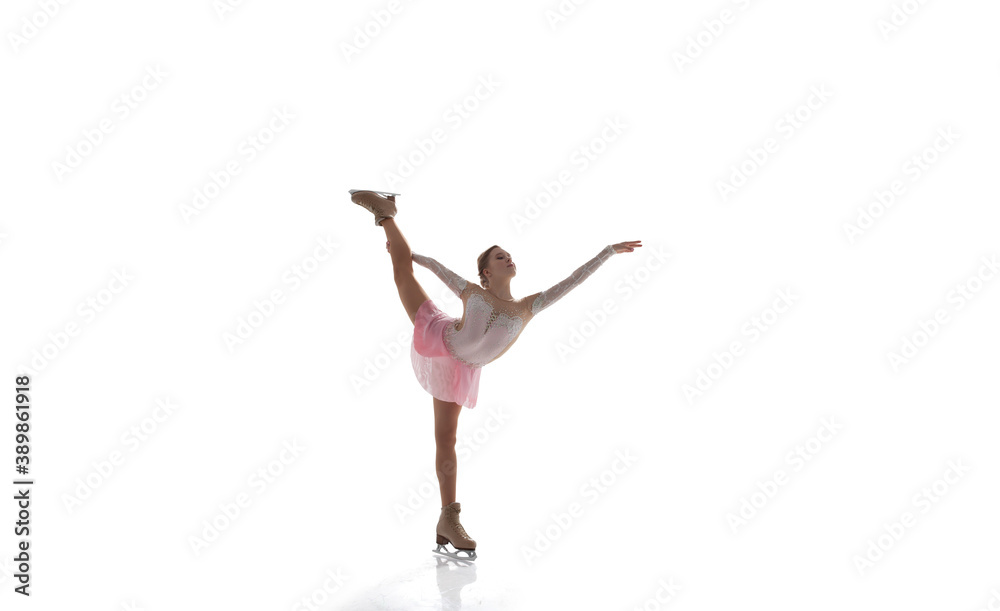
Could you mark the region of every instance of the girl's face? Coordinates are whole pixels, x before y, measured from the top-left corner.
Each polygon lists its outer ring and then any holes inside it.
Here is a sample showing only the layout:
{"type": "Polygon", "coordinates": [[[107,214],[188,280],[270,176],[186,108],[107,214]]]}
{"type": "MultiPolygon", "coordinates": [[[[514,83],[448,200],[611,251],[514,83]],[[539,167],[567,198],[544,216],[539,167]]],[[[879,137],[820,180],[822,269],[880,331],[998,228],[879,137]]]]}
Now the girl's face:
{"type": "Polygon", "coordinates": [[[490,280],[491,286],[498,278],[513,277],[516,273],[516,266],[514,265],[510,254],[501,248],[498,247],[493,249],[486,268],[483,274],[490,280]]]}

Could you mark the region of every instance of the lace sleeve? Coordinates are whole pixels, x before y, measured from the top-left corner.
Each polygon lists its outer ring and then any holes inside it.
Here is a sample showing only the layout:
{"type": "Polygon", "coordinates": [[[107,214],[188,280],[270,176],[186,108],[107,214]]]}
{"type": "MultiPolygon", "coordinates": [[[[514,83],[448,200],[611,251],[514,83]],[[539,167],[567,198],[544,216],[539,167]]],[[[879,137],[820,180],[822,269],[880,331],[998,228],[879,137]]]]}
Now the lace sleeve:
{"type": "Polygon", "coordinates": [[[576,270],[570,276],[548,289],[541,292],[531,305],[532,315],[540,312],[557,301],[589,276],[608,259],[616,253],[612,245],[608,245],[599,254],[576,270]]]}
{"type": "Polygon", "coordinates": [[[468,283],[464,278],[447,268],[431,257],[428,257],[411,252],[411,257],[413,261],[429,269],[443,281],[456,295],[460,296],[465,289],[468,283]]]}

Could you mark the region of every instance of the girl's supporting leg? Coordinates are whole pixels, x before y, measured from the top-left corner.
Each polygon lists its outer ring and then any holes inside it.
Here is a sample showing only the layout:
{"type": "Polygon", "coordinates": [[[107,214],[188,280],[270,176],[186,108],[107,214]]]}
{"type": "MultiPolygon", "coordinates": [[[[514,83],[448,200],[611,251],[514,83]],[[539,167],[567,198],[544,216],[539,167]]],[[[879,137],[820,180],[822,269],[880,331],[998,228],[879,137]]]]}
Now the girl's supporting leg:
{"type": "Polygon", "coordinates": [[[392,259],[394,278],[401,301],[411,321],[415,323],[415,315],[421,304],[428,300],[428,296],[415,277],[413,269],[412,252],[407,242],[397,226],[394,217],[383,220],[382,225],[390,244],[389,251],[392,259]]]}
{"type": "Polygon", "coordinates": [[[457,461],[456,449],[458,417],[463,407],[455,402],[447,402],[434,398],[436,453],[436,471],[439,480],[442,508],[456,501],[457,461]]]}

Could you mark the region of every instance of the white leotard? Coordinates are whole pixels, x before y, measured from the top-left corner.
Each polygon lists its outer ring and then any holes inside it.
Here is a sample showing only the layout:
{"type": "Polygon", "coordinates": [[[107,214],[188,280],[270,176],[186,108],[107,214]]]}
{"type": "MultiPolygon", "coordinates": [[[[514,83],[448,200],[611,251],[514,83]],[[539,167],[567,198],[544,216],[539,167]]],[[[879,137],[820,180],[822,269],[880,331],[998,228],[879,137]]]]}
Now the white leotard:
{"type": "Polygon", "coordinates": [[[481,367],[498,358],[512,346],[523,329],[533,316],[553,304],[582,282],[615,253],[614,247],[608,244],[599,254],[576,270],[569,276],[548,289],[523,298],[507,301],[498,298],[477,284],[469,281],[445,267],[432,258],[413,253],[412,260],[434,272],[463,302],[463,317],[445,330],[444,342],[453,357],[473,367],[481,367]]]}

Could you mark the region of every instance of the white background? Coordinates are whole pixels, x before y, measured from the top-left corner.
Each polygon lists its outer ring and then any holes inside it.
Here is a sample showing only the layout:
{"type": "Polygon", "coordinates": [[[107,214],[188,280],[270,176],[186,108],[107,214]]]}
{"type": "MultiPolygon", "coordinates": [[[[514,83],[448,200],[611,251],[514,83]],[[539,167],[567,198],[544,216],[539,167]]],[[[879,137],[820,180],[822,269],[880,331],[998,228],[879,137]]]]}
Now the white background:
{"type": "MultiPolygon", "coordinates": [[[[399,191],[397,222],[413,248],[476,282],[475,256],[494,243],[511,252],[519,268],[510,290],[519,297],[550,287],[613,242],[642,239],[643,248],[614,256],[573,292],[532,321],[514,347],[482,371],[479,405],[460,416],[458,493],[464,526],[478,543],[477,575],[460,593],[467,606],[488,609],[725,609],[758,604],[781,609],[977,609],[1000,604],[997,383],[1000,280],[982,262],[1000,257],[996,187],[1000,63],[996,2],[887,1],[589,2],[540,3],[247,1],[226,12],[211,2],[68,2],[46,18],[42,2],[4,3],[0,251],[4,390],[0,584],[5,608],[287,609],[322,590],[327,571],[349,577],[323,607],[373,608],[410,595],[412,606],[453,608],[459,592],[436,585],[431,550],[440,504],[435,480],[432,398],[416,383],[408,358],[412,328],[398,299],[383,230],[347,196],[351,187],[399,191]],[[31,367],[32,599],[15,594],[14,377],[31,367]],[[896,181],[906,189],[853,240],[844,229],[896,181]],[[285,298],[235,347],[225,340],[277,288],[285,298]],[[195,198],[229,163],[241,169],[200,206],[195,198]],[[214,520],[226,527],[198,554],[191,542],[214,520]],[[718,187],[742,165],[752,175],[725,198],[718,187]],[[219,517],[241,492],[251,500],[234,520],[219,517]],[[922,344],[907,362],[893,367],[906,337],[922,344]],[[268,465],[280,472],[263,490],[249,478],[268,465]],[[251,135],[268,140],[252,161],[240,148],[251,135]],[[136,448],[122,435],[145,422],[149,435],[136,448]],[[920,329],[939,309],[948,320],[927,337],[920,329]],[[97,468],[117,450],[124,460],[103,478],[97,468]],[[757,502],[754,515],[733,528],[744,499],[757,502]],[[908,512],[914,516],[895,541],[884,534],[908,512]],[[554,198],[543,196],[564,170],[571,179],[554,198]],[[266,129],[278,110],[292,117],[279,133],[266,129]],[[283,279],[297,265],[311,270],[296,287],[283,279]],[[86,137],[104,121],[113,128],[90,148],[86,137]],[[684,391],[704,371],[703,393],[691,401],[684,391]],[[287,442],[305,449],[295,459],[277,463],[287,442]],[[781,289],[795,296],[790,306],[769,312],[781,289]],[[575,503],[583,508],[567,527],[555,523],[575,503]],[[311,258],[323,239],[336,245],[319,263],[311,258]],[[769,325],[756,337],[743,331],[763,316],[769,325]],[[158,402],[175,406],[171,416],[156,424],[158,402]],[[769,137],[775,144],[762,162],[752,161],[769,137]],[[815,438],[825,421],[837,423],[836,434],[815,438]],[[810,461],[787,460],[801,444],[810,461]],[[762,496],[779,469],[788,477],[762,496]],[[617,451],[638,458],[622,470],[617,451]],[[586,482],[605,476],[601,494],[586,482]],[[969,467],[957,479],[948,463],[969,467]]],[[[417,279],[448,314],[462,309],[432,273],[417,266],[417,279]]]]}

